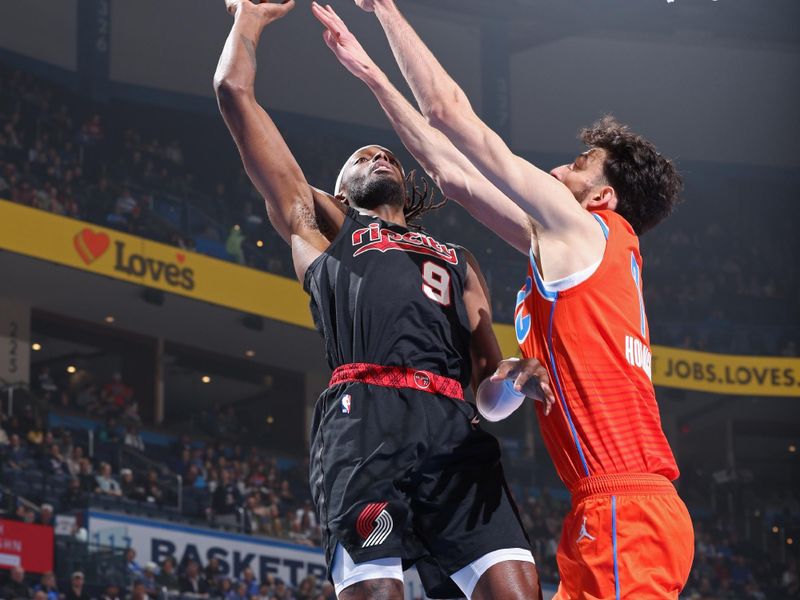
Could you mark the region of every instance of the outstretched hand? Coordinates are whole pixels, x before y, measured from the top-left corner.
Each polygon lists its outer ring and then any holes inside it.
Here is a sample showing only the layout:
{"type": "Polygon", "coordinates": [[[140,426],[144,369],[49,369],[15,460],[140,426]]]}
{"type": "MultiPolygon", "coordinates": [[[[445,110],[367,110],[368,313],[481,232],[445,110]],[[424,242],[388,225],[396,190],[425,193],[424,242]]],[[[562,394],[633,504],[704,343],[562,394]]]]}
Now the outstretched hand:
{"type": "Polygon", "coordinates": [[[249,0],[225,0],[226,9],[231,15],[236,15],[238,11],[243,10],[261,19],[263,26],[283,17],[295,7],[295,0],[283,0],[278,3],[267,0],[258,4],[254,4],[249,0]]]}
{"type": "Polygon", "coordinates": [[[375,0],[354,0],[356,5],[363,10],[369,12],[374,12],[375,8],[375,0]]]}
{"type": "MultiPolygon", "coordinates": [[[[312,11],[314,15],[327,29],[323,34],[324,41],[333,52],[342,65],[355,76],[364,81],[379,71],[377,67],[355,37],[347,28],[341,19],[328,4],[324,7],[316,2],[312,2],[312,11]]],[[[371,0],[356,0],[364,3],[371,2],[371,0]]]]}
{"type": "Polygon", "coordinates": [[[511,358],[501,361],[495,372],[491,377],[491,381],[499,381],[505,379],[513,380],[514,389],[530,398],[544,402],[544,415],[549,414],[555,401],[555,396],[551,388],[549,374],[543,365],[536,359],[532,358],[520,360],[511,358]]]}

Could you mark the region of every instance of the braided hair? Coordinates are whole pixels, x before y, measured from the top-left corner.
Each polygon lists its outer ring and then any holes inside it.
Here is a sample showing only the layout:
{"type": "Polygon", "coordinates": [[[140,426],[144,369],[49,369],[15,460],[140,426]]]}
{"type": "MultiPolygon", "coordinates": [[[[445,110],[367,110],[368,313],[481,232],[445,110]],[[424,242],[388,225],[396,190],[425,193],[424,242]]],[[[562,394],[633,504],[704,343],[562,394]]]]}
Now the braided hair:
{"type": "Polygon", "coordinates": [[[421,182],[418,186],[416,179],[416,170],[412,170],[405,176],[406,188],[406,201],[403,212],[408,226],[417,229],[423,229],[420,220],[425,214],[442,208],[447,202],[447,198],[443,196],[440,201],[436,202],[436,191],[425,177],[420,177],[421,182]]]}

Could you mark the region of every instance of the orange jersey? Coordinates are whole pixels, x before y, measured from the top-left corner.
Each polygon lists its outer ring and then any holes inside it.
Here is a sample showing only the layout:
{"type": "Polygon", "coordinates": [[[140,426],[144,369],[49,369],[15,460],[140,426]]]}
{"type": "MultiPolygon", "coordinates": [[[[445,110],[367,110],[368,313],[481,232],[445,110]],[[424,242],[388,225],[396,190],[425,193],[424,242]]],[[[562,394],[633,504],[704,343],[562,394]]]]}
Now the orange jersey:
{"type": "Polygon", "coordinates": [[[651,377],[651,356],[649,334],[642,295],[642,263],[637,236],[625,219],[609,209],[593,212],[607,239],[604,255],[595,272],[586,280],[564,291],[547,291],[532,255],[525,284],[518,294],[515,312],[515,330],[524,356],[537,358],[547,369],[558,400],[550,415],[543,416],[541,403],[537,403],[541,434],[561,479],[571,491],[582,477],[610,474],[631,473],[660,474],[673,481],[680,474],[662,428],[651,377]]]}

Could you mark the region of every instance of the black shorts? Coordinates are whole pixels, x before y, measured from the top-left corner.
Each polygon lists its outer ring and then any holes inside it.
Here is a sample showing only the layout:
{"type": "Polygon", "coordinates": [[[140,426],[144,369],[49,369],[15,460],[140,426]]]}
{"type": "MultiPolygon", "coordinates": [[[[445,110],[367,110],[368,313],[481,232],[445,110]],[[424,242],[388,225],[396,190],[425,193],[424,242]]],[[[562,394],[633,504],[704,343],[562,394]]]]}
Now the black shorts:
{"type": "Polygon", "coordinates": [[[387,557],[401,557],[405,569],[416,563],[428,596],[439,598],[463,597],[449,576],[490,551],[508,548],[531,548],[504,480],[497,439],[477,426],[477,409],[465,401],[408,388],[392,388],[358,382],[337,384],[323,392],[316,404],[311,443],[310,485],[322,531],[322,541],[329,567],[337,543],[341,543],[356,563],[387,557]]]}

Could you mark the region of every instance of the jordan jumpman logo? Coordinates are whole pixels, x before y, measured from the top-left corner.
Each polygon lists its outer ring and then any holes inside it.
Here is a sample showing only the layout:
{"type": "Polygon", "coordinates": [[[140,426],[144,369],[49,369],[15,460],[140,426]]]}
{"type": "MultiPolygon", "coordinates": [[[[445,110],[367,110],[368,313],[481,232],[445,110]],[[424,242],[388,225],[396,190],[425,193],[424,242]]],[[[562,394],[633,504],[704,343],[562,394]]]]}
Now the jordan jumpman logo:
{"type": "Polygon", "coordinates": [[[591,541],[595,541],[595,537],[589,534],[586,528],[586,523],[587,519],[584,516],[582,526],[577,539],[576,543],[580,542],[584,538],[588,539],[591,541]]]}

